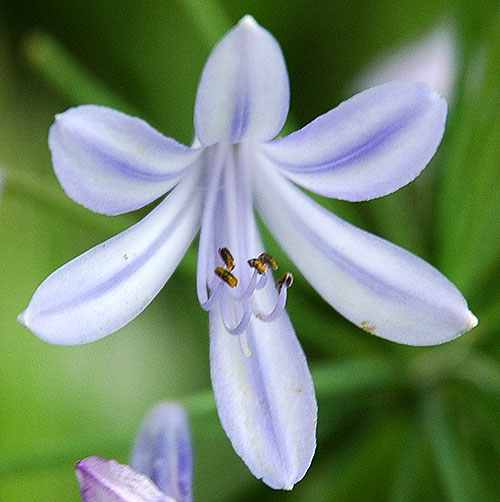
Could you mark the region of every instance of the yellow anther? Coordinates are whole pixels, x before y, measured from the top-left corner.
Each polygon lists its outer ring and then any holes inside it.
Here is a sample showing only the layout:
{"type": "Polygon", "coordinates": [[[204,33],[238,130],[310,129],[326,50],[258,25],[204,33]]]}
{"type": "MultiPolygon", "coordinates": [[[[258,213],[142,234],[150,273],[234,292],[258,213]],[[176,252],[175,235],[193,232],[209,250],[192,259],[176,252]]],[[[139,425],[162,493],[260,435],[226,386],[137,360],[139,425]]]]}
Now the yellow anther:
{"type": "Polygon", "coordinates": [[[219,248],[219,253],[222,259],[226,266],[230,271],[234,270],[235,266],[234,263],[234,259],[228,248],[224,247],[220,247],[222,248],[219,248]]]}
{"type": "Polygon", "coordinates": [[[281,289],[283,287],[290,288],[293,283],[293,275],[289,272],[287,272],[281,276],[276,282],[276,286],[281,289]]]}
{"type": "Polygon", "coordinates": [[[269,254],[264,252],[259,255],[257,259],[261,261],[266,265],[273,270],[277,270],[278,266],[278,265],[275,259],[269,254]]]}
{"type": "Polygon", "coordinates": [[[238,280],[230,271],[223,267],[220,266],[215,269],[215,273],[219,278],[225,282],[232,288],[236,287],[238,284],[238,280]]]}
{"type": "Polygon", "coordinates": [[[267,271],[267,267],[265,263],[261,260],[258,258],[253,258],[249,260],[248,261],[249,266],[255,269],[259,274],[263,274],[267,271]]]}

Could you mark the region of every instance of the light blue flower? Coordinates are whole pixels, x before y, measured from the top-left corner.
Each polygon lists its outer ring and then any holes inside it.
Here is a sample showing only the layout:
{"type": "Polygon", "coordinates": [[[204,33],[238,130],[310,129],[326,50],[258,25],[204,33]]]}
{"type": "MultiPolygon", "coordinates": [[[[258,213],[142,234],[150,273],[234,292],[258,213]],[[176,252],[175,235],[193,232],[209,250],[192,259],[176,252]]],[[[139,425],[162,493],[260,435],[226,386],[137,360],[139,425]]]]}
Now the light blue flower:
{"type": "Polygon", "coordinates": [[[113,460],[108,460],[97,457],[88,457],[77,464],[76,475],[79,482],[83,501],[88,502],[192,502],[192,481],[193,461],[190,432],[186,413],[182,405],[170,402],[162,402],[153,407],[144,421],[139,432],[132,452],[130,466],[120,464],[113,460]]]}
{"type": "Polygon", "coordinates": [[[431,159],[442,139],[447,109],[446,102],[425,85],[395,82],[364,91],[289,136],[273,140],[283,127],[289,108],[289,84],[284,59],[276,40],[248,15],[217,44],[203,70],[195,104],[195,144],[190,148],[160,134],[141,120],[104,107],[82,105],[58,116],[50,132],[49,142],[56,173],[68,196],[92,210],[112,215],[135,210],[173,190],[145,219],[55,271],[38,289],[19,320],[41,338],[55,344],[79,344],[94,341],[119,329],[139,314],[166,283],[200,228],[197,285],[199,303],[210,312],[211,374],[220,420],[234,447],[255,475],[273,488],[290,488],[306,473],[314,453],[317,410],[312,381],[303,352],[284,309],[290,274],[278,287],[269,278],[274,262],[264,251],[253,212],[254,205],[279,242],[323,298],[348,319],[373,335],[409,345],[432,345],[451,340],[478,323],[457,288],[433,267],[405,250],[342,221],[307,196],[296,184],[320,195],[354,201],[366,200],[391,193],[414,179],[431,159]]]}

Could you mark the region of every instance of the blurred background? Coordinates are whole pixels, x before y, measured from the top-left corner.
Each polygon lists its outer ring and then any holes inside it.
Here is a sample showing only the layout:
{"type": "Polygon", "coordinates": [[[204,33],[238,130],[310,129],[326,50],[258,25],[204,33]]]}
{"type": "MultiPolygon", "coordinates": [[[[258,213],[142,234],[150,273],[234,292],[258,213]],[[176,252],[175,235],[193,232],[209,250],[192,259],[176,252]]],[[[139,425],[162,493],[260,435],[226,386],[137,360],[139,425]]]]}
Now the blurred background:
{"type": "Polygon", "coordinates": [[[495,501],[500,493],[500,289],[500,13],[497,1],[433,0],[420,1],[254,0],[213,1],[205,0],[47,0],[2,0],[0,7],[0,168],[4,176],[0,203],[0,501],[79,501],[73,470],[77,460],[94,454],[127,462],[131,443],[142,418],[154,401],[167,398],[183,400],[190,412],[196,452],[195,492],[197,501],[268,500],[313,501],[495,501]],[[46,138],[55,114],[79,103],[105,104],[142,117],[165,134],[189,143],[193,135],[192,116],[197,83],[205,58],[216,41],[245,14],[250,13],[281,43],[290,73],[292,103],[288,131],[301,126],[380,77],[380,69],[402,79],[418,66],[437,79],[451,104],[446,135],[435,159],[415,182],[388,197],[358,205],[324,200],[324,205],[351,222],[402,245],[440,268],[463,292],[481,323],[475,330],[444,346],[423,348],[401,346],[370,336],[347,322],[320,299],[266,233],[267,248],[296,278],[287,308],[309,361],[317,389],[319,408],[318,449],[308,474],[291,492],[275,492],[254,478],[232,449],[218,422],[210,386],[207,317],[198,305],[195,292],[195,245],[152,306],[126,327],[101,341],[78,347],[49,346],[16,323],[16,316],[25,308],[38,284],[61,264],[137,221],[144,211],[113,218],[90,213],[66,197],[53,174],[46,138]]]}

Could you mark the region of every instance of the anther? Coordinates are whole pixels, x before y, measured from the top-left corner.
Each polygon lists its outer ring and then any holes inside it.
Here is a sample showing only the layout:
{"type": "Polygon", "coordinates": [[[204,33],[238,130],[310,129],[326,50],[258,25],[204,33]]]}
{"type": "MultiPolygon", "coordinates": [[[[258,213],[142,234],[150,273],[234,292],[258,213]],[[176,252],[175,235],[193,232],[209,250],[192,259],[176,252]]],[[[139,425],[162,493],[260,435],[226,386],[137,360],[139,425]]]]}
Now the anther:
{"type": "Polygon", "coordinates": [[[238,279],[229,271],[225,268],[220,266],[214,270],[214,272],[220,279],[226,283],[232,288],[236,287],[238,284],[238,279]]]}
{"type": "Polygon", "coordinates": [[[219,248],[219,253],[222,259],[226,266],[229,270],[230,271],[234,270],[235,266],[234,263],[234,259],[228,248],[224,247],[220,247],[222,248],[219,248]]]}
{"type": "Polygon", "coordinates": [[[289,272],[287,272],[281,276],[276,282],[276,286],[280,289],[283,287],[288,288],[293,284],[293,275],[289,272]]]}
{"type": "Polygon", "coordinates": [[[267,266],[264,262],[264,261],[258,258],[253,258],[247,261],[248,265],[256,270],[260,275],[264,274],[267,270],[267,266]]]}
{"type": "Polygon", "coordinates": [[[269,254],[265,252],[264,252],[259,255],[257,259],[261,261],[266,265],[273,270],[277,270],[278,266],[278,265],[275,259],[269,254]]]}

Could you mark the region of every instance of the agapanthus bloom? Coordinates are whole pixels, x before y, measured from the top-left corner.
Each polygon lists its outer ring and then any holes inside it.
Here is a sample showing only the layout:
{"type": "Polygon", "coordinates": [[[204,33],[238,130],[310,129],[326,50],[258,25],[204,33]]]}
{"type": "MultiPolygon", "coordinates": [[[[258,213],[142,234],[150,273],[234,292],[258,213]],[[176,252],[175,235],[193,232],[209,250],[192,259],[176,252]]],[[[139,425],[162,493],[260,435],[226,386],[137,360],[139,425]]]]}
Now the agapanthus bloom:
{"type": "Polygon", "coordinates": [[[76,475],[79,482],[83,502],[192,502],[192,482],[193,460],[190,434],[186,412],[181,404],[165,402],[153,407],[146,418],[137,436],[131,457],[130,465],[123,465],[113,460],[108,460],[98,457],[88,457],[77,464],[76,475]]]}
{"type": "Polygon", "coordinates": [[[147,217],[126,231],[96,247],[57,270],[39,287],[20,321],[43,339],[56,344],[78,344],[94,341],[119,329],[142,311],[165,284],[200,228],[197,285],[199,304],[210,313],[211,374],[220,420],[234,447],[255,475],[274,488],[289,488],[304,476],[314,454],[317,407],[307,362],[283,307],[293,278],[287,273],[275,285],[270,272],[278,266],[262,245],[253,210],[254,205],[283,248],[323,298],[349,320],[374,335],[405,344],[430,345],[449,341],[477,324],[459,290],[429,264],[398,247],[342,221],[307,196],[296,184],[321,195],[358,202],[391,193],[414,179],[432,158],[442,138],[447,108],[445,101],[425,85],[396,82],[365,90],[291,135],[273,140],[284,125],[289,105],[289,84],[284,58],[276,40],[248,15],[218,43],[206,63],[197,92],[194,117],[196,140],[191,148],[165,137],[141,120],[101,106],[79,106],[59,115],[51,129],[49,140],[55,171],[69,197],[95,211],[112,215],[137,209],[173,190],[147,217]]]}

